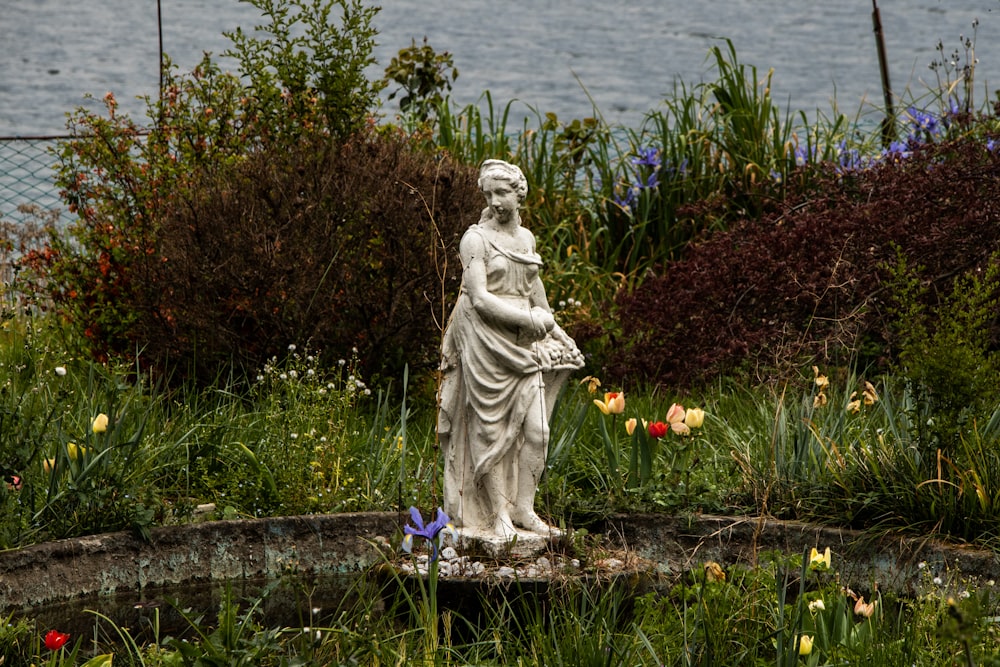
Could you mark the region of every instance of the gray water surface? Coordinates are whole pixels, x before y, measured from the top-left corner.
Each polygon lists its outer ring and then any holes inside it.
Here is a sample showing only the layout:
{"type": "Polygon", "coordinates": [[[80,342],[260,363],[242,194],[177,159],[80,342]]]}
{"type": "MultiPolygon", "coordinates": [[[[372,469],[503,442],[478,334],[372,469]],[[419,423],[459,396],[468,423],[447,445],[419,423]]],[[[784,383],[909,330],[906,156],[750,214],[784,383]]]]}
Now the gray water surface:
{"type": "MultiPolygon", "coordinates": [[[[883,105],[869,0],[461,0],[385,0],[374,24],[379,29],[376,77],[399,49],[426,36],[434,49],[451,52],[460,74],[451,96],[460,104],[475,103],[486,89],[499,107],[516,98],[515,114],[552,111],[565,120],[593,115],[592,101],[609,122],[636,127],[645,113],[657,106],[679,81],[692,85],[712,75],[708,52],[731,38],[741,62],[758,67],[761,76],[773,67],[772,91],[779,104],[814,116],[817,110],[829,113],[834,99],[848,115],[883,105]]],[[[155,94],[158,83],[157,7],[155,0],[0,0],[0,135],[58,134],[65,129],[65,114],[82,103],[87,92],[98,98],[113,90],[123,110],[142,117],[144,106],[136,97],[155,94]]],[[[934,47],[942,41],[948,55],[973,33],[972,22],[978,18],[976,103],[993,96],[991,81],[1000,81],[1000,8],[998,0],[881,0],[880,5],[893,86],[920,96],[937,84],[928,65],[939,56],[934,47]]],[[[164,50],[186,70],[198,62],[204,50],[219,54],[230,44],[221,33],[241,25],[248,30],[261,20],[254,6],[234,0],[162,0],[164,50]]]]}

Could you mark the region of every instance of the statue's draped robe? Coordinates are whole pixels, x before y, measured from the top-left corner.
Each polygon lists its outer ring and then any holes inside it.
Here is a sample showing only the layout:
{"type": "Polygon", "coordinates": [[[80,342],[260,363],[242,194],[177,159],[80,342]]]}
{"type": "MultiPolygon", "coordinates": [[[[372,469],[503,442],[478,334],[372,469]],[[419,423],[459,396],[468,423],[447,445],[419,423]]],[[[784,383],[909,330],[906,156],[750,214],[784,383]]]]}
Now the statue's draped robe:
{"type": "MultiPolygon", "coordinates": [[[[444,510],[458,525],[470,528],[489,528],[492,514],[488,498],[481,485],[482,477],[510,452],[516,457],[523,443],[523,423],[532,403],[543,401],[541,414],[549,416],[555,396],[568,376],[579,364],[544,369],[538,342],[519,341],[517,331],[490,321],[479,313],[463,288],[460,293],[446,330],[442,350],[443,379],[441,384],[438,430],[444,458],[444,510]]],[[[481,235],[487,249],[486,270],[488,291],[512,306],[528,311],[531,307],[530,294],[542,263],[538,253],[514,253],[491,242],[476,224],[465,233],[481,235]]],[[[517,490],[516,479],[506,479],[511,499],[517,490]]],[[[565,344],[546,340],[548,348],[565,344]]]]}

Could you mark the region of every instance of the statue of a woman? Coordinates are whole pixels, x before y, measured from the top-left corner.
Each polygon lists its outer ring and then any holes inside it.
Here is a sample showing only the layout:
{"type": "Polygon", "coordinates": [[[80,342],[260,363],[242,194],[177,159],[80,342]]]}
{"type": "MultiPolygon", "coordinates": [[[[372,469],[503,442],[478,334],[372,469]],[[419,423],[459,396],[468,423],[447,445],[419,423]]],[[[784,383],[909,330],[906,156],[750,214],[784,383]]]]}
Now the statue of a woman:
{"type": "Polygon", "coordinates": [[[498,160],[487,160],[480,168],[479,184],[487,203],[478,223],[469,227],[459,244],[463,271],[462,287],[446,330],[442,350],[442,379],[438,425],[444,458],[444,510],[464,530],[489,532],[508,539],[516,533],[515,526],[532,532],[547,534],[553,530],[534,512],[534,498],[546,459],[552,403],[571,372],[583,366],[583,357],[574,342],[556,325],[539,277],[541,258],[536,252],[534,235],[521,224],[518,210],[527,195],[527,182],[517,166],[498,160]]]}

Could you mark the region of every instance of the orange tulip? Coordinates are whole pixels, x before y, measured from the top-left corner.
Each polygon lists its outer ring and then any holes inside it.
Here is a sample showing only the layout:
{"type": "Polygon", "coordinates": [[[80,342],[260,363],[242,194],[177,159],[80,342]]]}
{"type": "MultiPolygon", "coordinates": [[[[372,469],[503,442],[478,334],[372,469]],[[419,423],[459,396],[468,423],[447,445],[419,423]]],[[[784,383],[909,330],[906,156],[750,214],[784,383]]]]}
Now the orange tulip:
{"type": "Polygon", "coordinates": [[[679,422],[671,423],[670,428],[675,434],[683,436],[687,436],[691,434],[690,428],[682,421],[679,422]]]}
{"type": "Polygon", "coordinates": [[[857,601],[854,608],[854,613],[865,618],[871,618],[875,611],[876,605],[876,600],[865,604],[864,596],[861,596],[857,601]]]}
{"type": "Polygon", "coordinates": [[[610,392],[605,394],[605,400],[601,401],[594,398],[594,402],[604,415],[616,414],[620,414],[624,411],[625,405],[625,401],[623,392],[610,392]]]}

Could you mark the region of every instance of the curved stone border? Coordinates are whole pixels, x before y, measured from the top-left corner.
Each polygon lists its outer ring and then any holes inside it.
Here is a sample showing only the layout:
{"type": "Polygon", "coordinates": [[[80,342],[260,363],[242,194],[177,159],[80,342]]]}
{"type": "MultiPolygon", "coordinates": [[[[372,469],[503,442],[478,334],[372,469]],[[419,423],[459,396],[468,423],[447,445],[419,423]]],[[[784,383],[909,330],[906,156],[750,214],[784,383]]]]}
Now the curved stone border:
{"type": "Polygon", "coordinates": [[[818,526],[794,521],[781,521],[759,517],[735,517],[704,515],[689,517],[633,514],[608,520],[605,532],[610,541],[617,546],[634,550],[639,557],[659,564],[658,570],[665,574],[675,574],[685,570],[702,567],[707,560],[727,564],[755,565],[761,553],[771,550],[789,554],[801,553],[814,547],[821,551],[829,546],[834,554],[834,566],[842,583],[859,591],[869,591],[874,588],[909,595],[917,593],[922,579],[929,580],[928,573],[941,577],[945,585],[960,587],[1000,580],[1000,553],[932,540],[887,535],[877,536],[860,531],[818,526]]]}
{"type": "MultiPolygon", "coordinates": [[[[0,553],[0,614],[81,597],[213,581],[275,577],[292,564],[303,573],[330,574],[361,572],[382,559],[376,543],[398,538],[407,515],[396,513],[358,513],[215,522],[154,528],[148,543],[129,533],[114,533],[46,543],[0,553]]],[[[844,583],[868,591],[876,584],[883,590],[914,593],[920,576],[918,562],[944,577],[947,571],[983,581],[1000,579],[1000,559],[996,553],[913,539],[874,537],[861,532],[750,517],[742,518],[711,516],[685,517],[635,514],[608,519],[602,529],[606,544],[635,553],[669,576],[713,560],[726,565],[735,563],[754,564],[762,550],[800,553],[805,549],[830,547],[836,555],[835,565],[844,583]]]]}
{"type": "Polygon", "coordinates": [[[55,541],[0,553],[0,613],[87,596],[203,582],[278,576],[289,565],[318,574],[362,571],[381,558],[372,543],[378,537],[392,537],[404,520],[402,515],[393,513],[358,513],[211,522],[154,528],[148,543],[129,533],[122,532],[55,541]]]}

